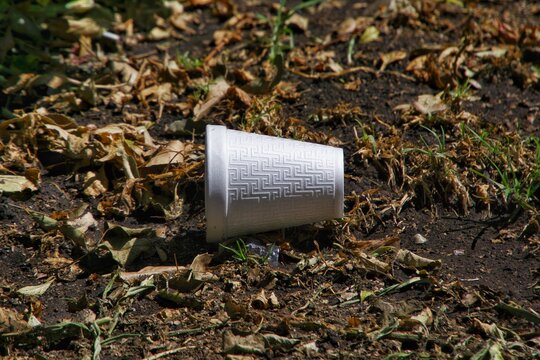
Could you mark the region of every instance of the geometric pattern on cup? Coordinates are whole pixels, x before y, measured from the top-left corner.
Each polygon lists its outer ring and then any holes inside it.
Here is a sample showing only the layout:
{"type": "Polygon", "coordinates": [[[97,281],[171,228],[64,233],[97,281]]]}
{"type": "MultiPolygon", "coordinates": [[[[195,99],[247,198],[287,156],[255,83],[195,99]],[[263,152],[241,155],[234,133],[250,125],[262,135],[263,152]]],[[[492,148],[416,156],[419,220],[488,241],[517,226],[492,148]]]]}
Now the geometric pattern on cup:
{"type": "Polygon", "coordinates": [[[229,131],[227,138],[227,145],[229,157],[228,169],[228,194],[229,202],[251,200],[264,201],[288,198],[297,198],[308,197],[312,198],[327,197],[333,197],[335,190],[335,157],[331,155],[334,150],[326,147],[283,139],[270,138],[229,131]]]}

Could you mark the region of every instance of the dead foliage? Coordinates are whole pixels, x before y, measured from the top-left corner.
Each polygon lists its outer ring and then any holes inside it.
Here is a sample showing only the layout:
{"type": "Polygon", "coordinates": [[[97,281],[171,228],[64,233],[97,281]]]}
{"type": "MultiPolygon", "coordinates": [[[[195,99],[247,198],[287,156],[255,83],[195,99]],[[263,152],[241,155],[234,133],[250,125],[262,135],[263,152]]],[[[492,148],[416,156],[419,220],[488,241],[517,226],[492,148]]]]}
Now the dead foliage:
{"type": "MultiPolygon", "coordinates": [[[[303,358],[310,357],[437,358],[490,359],[539,357],[538,268],[533,262],[539,254],[540,150],[538,127],[540,76],[540,7],[532,1],[517,1],[515,6],[479,1],[398,0],[350,3],[338,0],[267,3],[217,0],[111,2],[82,0],[65,3],[54,1],[10,1],[0,6],[0,108],[0,260],[6,276],[0,276],[0,355],[9,357],[158,358],[170,356],[240,359],[263,357],[303,358]],[[260,234],[230,242],[217,250],[203,245],[204,125],[212,123],[246,131],[343,147],[346,155],[346,217],[287,232],[260,234]],[[534,295],[520,302],[503,289],[469,285],[497,270],[480,264],[472,280],[451,274],[452,262],[468,250],[439,245],[454,228],[447,222],[444,234],[437,234],[442,212],[485,225],[476,237],[463,232],[473,251],[478,239],[507,246],[497,259],[522,253],[523,274],[503,272],[505,284],[519,274],[533,283],[506,285],[534,295]]],[[[474,260],[483,264],[496,250],[487,250],[474,260]]]]}

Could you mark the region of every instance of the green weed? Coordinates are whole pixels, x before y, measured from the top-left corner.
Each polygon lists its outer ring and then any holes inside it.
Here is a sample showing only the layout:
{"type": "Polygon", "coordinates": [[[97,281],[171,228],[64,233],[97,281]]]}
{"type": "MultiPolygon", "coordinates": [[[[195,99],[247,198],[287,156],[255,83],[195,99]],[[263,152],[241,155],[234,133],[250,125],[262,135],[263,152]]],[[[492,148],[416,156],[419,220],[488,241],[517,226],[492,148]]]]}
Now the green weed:
{"type": "Polygon", "coordinates": [[[195,101],[199,101],[207,96],[208,93],[210,88],[211,83],[203,83],[201,84],[197,84],[197,85],[191,96],[192,96],[195,101]]]}
{"type": "Polygon", "coordinates": [[[260,14],[258,16],[263,20],[269,23],[272,29],[270,39],[270,50],[268,58],[271,62],[275,64],[278,58],[283,58],[285,49],[290,48],[288,49],[294,48],[294,43],[293,32],[287,25],[287,21],[296,13],[301,10],[321,3],[324,0],[311,0],[302,2],[287,11],[286,6],[286,0],[280,0],[280,3],[277,15],[271,19],[260,14]],[[289,45],[284,45],[283,38],[285,35],[289,35],[289,45]]]}
{"type": "Polygon", "coordinates": [[[347,62],[349,65],[353,63],[353,56],[355,48],[356,40],[356,36],[352,36],[348,43],[347,52],[347,62]]]}
{"type": "Polygon", "coordinates": [[[265,252],[264,256],[254,255],[256,254],[251,253],[244,241],[242,239],[238,239],[236,242],[234,247],[220,244],[220,248],[221,247],[232,253],[233,258],[242,263],[255,262],[261,264],[267,264],[275,248],[274,244],[265,252]]]}
{"type": "Polygon", "coordinates": [[[443,159],[447,157],[446,146],[445,133],[443,128],[441,126],[441,132],[440,136],[436,131],[422,125],[423,128],[431,133],[435,139],[436,143],[436,148],[434,151],[429,145],[425,139],[421,136],[420,136],[425,148],[403,148],[402,151],[404,153],[408,153],[415,152],[420,153],[426,155],[435,162],[437,162],[437,159],[443,159]]]}
{"type": "Polygon", "coordinates": [[[176,56],[176,63],[183,68],[188,71],[196,69],[202,66],[204,62],[200,59],[195,57],[190,56],[188,52],[180,53],[177,49],[176,56]]]}
{"type": "Polygon", "coordinates": [[[463,128],[470,134],[475,142],[484,147],[487,151],[482,158],[482,164],[483,166],[481,170],[471,169],[474,174],[484,179],[497,188],[502,195],[503,200],[506,206],[513,204],[524,210],[535,210],[535,205],[533,204],[539,200],[537,193],[540,188],[540,138],[535,136],[531,136],[521,141],[515,141],[515,139],[506,139],[506,142],[495,139],[490,139],[487,132],[478,133],[466,125],[463,128]],[[531,151],[532,159],[522,158],[522,153],[527,150],[531,151]]]}
{"type": "Polygon", "coordinates": [[[378,150],[377,142],[373,134],[369,133],[365,126],[359,119],[355,119],[356,122],[359,126],[362,132],[361,137],[362,142],[366,145],[370,144],[369,145],[371,148],[372,153],[374,156],[377,154],[378,150]]]}
{"type": "Polygon", "coordinates": [[[464,99],[467,98],[470,94],[471,85],[469,80],[468,78],[463,82],[458,82],[457,86],[452,90],[450,91],[450,95],[453,101],[464,99]]]}
{"type": "Polygon", "coordinates": [[[250,255],[247,247],[245,243],[242,239],[238,239],[235,244],[235,247],[232,247],[222,244],[219,246],[229,251],[233,254],[233,258],[234,258],[240,262],[245,263],[250,262],[248,261],[253,260],[253,255],[250,255]]]}

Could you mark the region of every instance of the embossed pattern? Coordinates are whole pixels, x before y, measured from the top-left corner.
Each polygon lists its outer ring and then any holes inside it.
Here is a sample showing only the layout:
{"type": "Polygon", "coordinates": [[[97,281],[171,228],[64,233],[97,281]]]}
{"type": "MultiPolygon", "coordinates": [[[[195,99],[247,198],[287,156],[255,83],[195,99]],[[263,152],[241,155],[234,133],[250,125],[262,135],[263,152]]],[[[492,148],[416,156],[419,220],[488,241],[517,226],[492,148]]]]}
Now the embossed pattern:
{"type": "Polygon", "coordinates": [[[331,217],[335,210],[336,188],[335,184],[337,159],[334,148],[286,139],[281,139],[227,130],[228,172],[228,185],[227,189],[228,205],[227,227],[229,236],[249,232],[257,232],[266,230],[303,224],[331,217]]]}
{"type": "Polygon", "coordinates": [[[335,159],[329,152],[334,150],[321,146],[318,150],[311,144],[307,146],[300,142],[271,138],[266,139],[256,138],[247,134],[237,134],[231,131],[228,135],[229,167],[228,197],[230,202],[249,200],[274,200],[280,198],[290,198],[334,196],[335,159]]]}

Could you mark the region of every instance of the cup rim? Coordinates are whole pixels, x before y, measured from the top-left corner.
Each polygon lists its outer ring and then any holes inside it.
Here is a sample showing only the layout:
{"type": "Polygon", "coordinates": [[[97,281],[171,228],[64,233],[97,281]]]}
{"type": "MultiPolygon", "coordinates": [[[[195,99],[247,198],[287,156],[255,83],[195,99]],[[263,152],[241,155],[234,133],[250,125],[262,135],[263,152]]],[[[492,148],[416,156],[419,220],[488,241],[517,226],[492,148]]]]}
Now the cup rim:
{"type": "Polygon", "coordinates": [[[340,218],[344,216],[344,157],[343,148],[333,147],[335,150],[335,171],[336,171],[334,180],[335,188],[335,217],[340,218]]]}
{"type": "Polygon", "coordinates": [[[207,229],[206,234],[206,238],[208,242],[217,242],[227,237],[226,226],[226,219],[228,207],[227,200],[227,186],[228,182],[227,161],[227,149],[226,126],[206,125],[205,156],[205,208],[207,229]]]}

